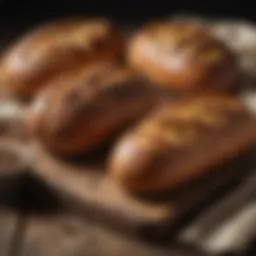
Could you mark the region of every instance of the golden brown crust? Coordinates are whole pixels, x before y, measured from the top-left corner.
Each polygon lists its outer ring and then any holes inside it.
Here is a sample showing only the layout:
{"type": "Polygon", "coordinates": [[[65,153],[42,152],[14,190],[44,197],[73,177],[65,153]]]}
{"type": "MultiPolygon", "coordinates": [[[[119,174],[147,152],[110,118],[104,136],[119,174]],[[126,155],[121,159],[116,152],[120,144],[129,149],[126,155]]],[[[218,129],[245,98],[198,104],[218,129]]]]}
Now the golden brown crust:
{"type": "Polygon", "coordinates": [[[228,90],[238,83],[239,70],[235,55],[224,44],[211,36],[203,27],[196,23],[188,23],[185,21],[164,21],[151,23],[147,25],[136,33],[131,39],[128,45],[127,59],[130,66],[140,72],[148,78],[159,85],[169,89],[181,91],[200,90],[228,90]]]}
{"type": "Polygon", "coordinates": [[[222,95],[216,96],[203,96],[195,97],[191,99],[165,105],[159,108],[150,115],[118,142],[111,155],[109,166],[109,170],[114,179],[126,189],[132,192],[157,192],[174,188],[190,180],[196,179],[209,170],[209,168],[219,164],[223,161],[233,157],[250,146],[255,144],[256,138],[256,125],[255,121],[247,112],[244,107],[237,99],[222,95]]]}
{"type": "Polygon", "coordinates": [[[46,89],[42,90],[32,105],[29,115],[28,125],[31,132],[45,145],[51,150],[62,155],[73,155],[86,153],[91,150],[101,145],[118,131],[128,125],[134,120],[140,117],[151,109],[156,99],[156,96],[153,89],[142,79],[129,70],[118,66],[106,64],[104,65],[96,65],[87,70],[87,68],[74,71],[51,82],[46,89]]]}
{"type": "Polygon", "coordinates": [[[97,18],[93,19],[79,18],[71,18],[69,19],[59,20],[42,26],[29,33],[15,43],[4,55],[1,62],[0,73],[1,84],[10,89],[12,93],[27,97],[33,96],[40,86],[56,75],[67,70],[71,67],[76,68],[80,66],[84,66],[99,61],[114,60],[119,57],[123,50],[123,40],[120,34],[114,26],[108,20],[97,18]]]}

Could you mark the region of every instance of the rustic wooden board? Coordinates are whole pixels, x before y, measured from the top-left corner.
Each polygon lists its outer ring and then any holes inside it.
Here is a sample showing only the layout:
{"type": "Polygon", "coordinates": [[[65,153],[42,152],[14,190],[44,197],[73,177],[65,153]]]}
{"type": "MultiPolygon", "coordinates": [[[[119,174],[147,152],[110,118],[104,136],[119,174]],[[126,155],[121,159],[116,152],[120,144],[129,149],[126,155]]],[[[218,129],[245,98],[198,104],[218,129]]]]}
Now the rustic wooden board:
{"type": "Polygon", "coordinates": [[[170,255],[175,256],[204,256],[202,255],[187,249],[182,249],[177,247],[169,248],[165,248],[144,243],[122,236],[118,233],[112,232],[83,219],[83,220],[68,214],[57,214],[59,215],[43,216],[34,216],[29,219],[27,229],[24,236],[22,245],[19,256],[79,256],[81,256],[131,256],[166,256],[170,255]]]}
{"type": "Polygon", "coordinates": [[[162,238],[168,234],[169,235],[171,230],[176,228],[186,217],[190,217],[210,202],[213,203],[216,198],[240,182],[248,173],[250,164],[248,159],[239,159],[228,165],[220,167],[220,169],[204,179],[178,191],[170,195],[163,201],[152,201],[139,199],[127,194],[123,191],[107,177],[102,169],[98,167],[87,165],[75,165],[56,158],[50,155],[40,147],[36,145],[33,149],[36,155],[33,165],[33,174],[49,186],[60,198],[67,207],[85,216],[101,222],[106,225],[145,238],[162,238]]]}

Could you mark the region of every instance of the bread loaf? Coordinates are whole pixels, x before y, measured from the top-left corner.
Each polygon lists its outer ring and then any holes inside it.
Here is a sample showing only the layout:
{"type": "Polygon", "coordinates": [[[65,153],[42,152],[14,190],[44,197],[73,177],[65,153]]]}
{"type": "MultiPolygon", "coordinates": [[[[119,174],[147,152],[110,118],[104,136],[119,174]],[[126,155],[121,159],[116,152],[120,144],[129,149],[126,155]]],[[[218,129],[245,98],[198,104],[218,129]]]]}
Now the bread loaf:
{"type": "Polygon", "coordinates": [[[79,18],[72,18],[59,20],[42,25],[35,29],[30,31],[7,49],[1,60],[0,67],[0,81],[2,90],[7,90],[9,94],[27,99],[31,99],[39,89],[41,87],[57,75],[67,71],[71,68],[77,68],[80,66],[86,66],[99,61],[113,61],[120,57],[123,50],[123,41],[122,37],[115,27],[108,21],[101,18],[87,19],[79,18]]]}
{"type": "Polygon", "coordinates": [[[76,70],[66,75],[62,75],[57,79],[51,82],[46,88],[41,91],[35,99],[30,108],[27,121],[29,130],[32,135],[41,141],[41,143],[54,152],[64,155],[74,155],[86,153],[102,145],[121,129],[124,129],[134,121],[141,117],[151,109],[157,100],[157,96],[153,87],[131,71],[125,68],[114,65],[103,64],[94,66],[89,69],[88,68],[76,70]]]}
{"type": "Polygon", "coordinates": [[[189,99],[186,99],[161,106],[121,138],[115,146],[111,154],[108,167],[110,174],[124,189],[134,193],[151,193],[162,192],[166,190],[170,190],[202,176],[224,161],[232,158],[256,143],[256,126],[255,119],[248,113],[243,105],[236,99],[225,95],[217,96],[203,95],[189,99]]]}
{"type": "Polygon", "coordinates": [[[197,22],[180,21],[160,21],[147,24],[136,32],[131,38],[128,44],[127,57],[127,61],[130,66],[153,82],[166,89],[180,92],[203,91],[225,91],[234,90],[239,83],[240,71],[235,54],[222,42],[213,37],[206,29],[197,22]]]}

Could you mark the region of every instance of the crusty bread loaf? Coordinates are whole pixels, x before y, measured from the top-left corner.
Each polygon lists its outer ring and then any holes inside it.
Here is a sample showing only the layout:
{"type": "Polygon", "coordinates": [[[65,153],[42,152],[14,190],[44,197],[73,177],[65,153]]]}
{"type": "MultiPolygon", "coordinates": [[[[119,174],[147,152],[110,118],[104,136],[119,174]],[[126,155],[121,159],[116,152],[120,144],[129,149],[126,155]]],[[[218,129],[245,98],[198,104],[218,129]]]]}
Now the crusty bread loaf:
{"type": "Polygon", "coordinates": [[[43,145],[52,151],[64,155],[71,155],[84,154],[101,145],[117,132],[122,129],[148,112],[157,100],[155,89],[142,79],[131,71],[118,65],[102,64],[93,66],[89,69],[83,68],[61,76],[53,81],[38,94],[32,105],[28,115],[28,127],[33,136],[39,139],[43,145]]]}
{"type": "Polygon", "coordinates": [[[248,113],[243,105],[235,98],[224,95],[203,95],[189,99],[186,99],[165,105],[160,107],[147,117],[139,124],[120,139],[114,148],[109,160],[109,171],[113,178],[125,189],[133,193],[150,192],[154,193],[175,188],[189,181],[196,179],[223,162],[236,156],[243,151],[256,143],[256,126],[255,119],[248,113]]]}
{"type": "Polygon", "coordinates": [[[120,34],[114,26],[107,20],[100,18],[89,19],[83,18],[70,18],[53,22],[40,26],[34,30],[29,32],[7,49],[2,58],[0,66],[0,81],[2,89],[7,90],[10,94],[25,98],[30,98],[48,81],[61,72],[65,72],[71,68],[76,68],[80,66],[86,66],[98,61],[115,60],[119,57],[123,50],[123,40],[120,34]]]}
{"type": "Polygon", "coordinates": [[[136,32],[131,38],[128,44],[127,57],[127,61],[130,66],[158,85],[167,89],[184,92],[193,91],[223,91],[232,90],[238,85],[240,73],[236,57],[232,51],[222,42],[213,37],[204,27],[195,22],[181,21],[160,21],[147,24],[136,32]]]}

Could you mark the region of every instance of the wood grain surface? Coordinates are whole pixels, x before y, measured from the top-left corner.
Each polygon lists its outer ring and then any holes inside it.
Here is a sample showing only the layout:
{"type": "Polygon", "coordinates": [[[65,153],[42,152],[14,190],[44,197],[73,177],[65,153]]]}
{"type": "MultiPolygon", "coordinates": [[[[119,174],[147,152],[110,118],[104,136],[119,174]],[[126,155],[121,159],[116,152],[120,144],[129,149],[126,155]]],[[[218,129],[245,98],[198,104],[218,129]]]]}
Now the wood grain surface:
{"type": "Polygon", "coordinates": [[[239,183],[250,171],[251,157],[247,155],[232,162],[219,167],[215,172],[199,181],[168,195],[164,200],[144,200],[127,194],[105,176],[104,170],[94,165],[76,164],[63,161],[54,157],[37,145],[33,145],[32,150],[35,154],[32,170],[34,175],[48,185],[69,209],[74,209],[75,212],[98,221],[112,228],[117,228],[122,231],[145,238],[160,238],[170,234],[172,229],[176,226],[195,210],[198,212],[202,207],[214,202],[214,199],[225,193],[233,186],[239,183]]]}
{"type": "Polygon", "coordinates": [[[165,248],[141,243],[141,242],[124,237],[119,234],[115,233],[93,224],[89,221],[82,220],[71,215],[65,214],[46,216],[34,216],[30,218],[28,224],[23,241],[20,255],[23,256],[76,256],[119,256],[166,256],[170,255],[175,256],[199,256],[201,254],[176,247],[171,248],[165,248]]]}

